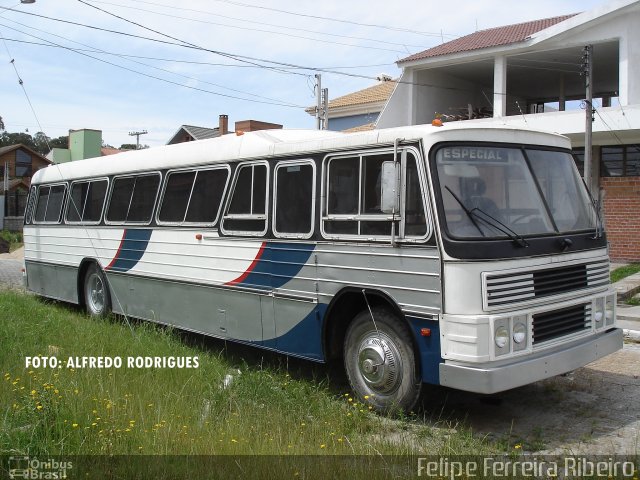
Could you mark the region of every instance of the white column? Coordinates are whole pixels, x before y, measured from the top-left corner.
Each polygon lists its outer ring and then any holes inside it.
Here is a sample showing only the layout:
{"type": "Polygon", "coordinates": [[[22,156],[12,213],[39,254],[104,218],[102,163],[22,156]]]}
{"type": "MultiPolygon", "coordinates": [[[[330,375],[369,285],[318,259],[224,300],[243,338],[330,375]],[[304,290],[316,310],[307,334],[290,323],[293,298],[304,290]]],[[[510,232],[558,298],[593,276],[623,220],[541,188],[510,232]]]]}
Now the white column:
{"type": "Polygon", "coordinates": [[[506,108],[507,100],[506,96],[507,74],[507,59],[503,56],[499,56],[494,58],[494,81],[493,116],[496,118],[506,116],[506,108]]]}

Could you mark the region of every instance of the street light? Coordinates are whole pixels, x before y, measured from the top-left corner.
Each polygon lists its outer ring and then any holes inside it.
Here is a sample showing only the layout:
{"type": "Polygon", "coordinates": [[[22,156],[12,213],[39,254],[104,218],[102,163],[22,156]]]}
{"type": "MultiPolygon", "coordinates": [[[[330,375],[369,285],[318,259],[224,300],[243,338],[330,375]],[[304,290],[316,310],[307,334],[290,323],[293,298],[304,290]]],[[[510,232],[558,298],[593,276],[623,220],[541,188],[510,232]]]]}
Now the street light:
{"type": "Polygon", "coordinates": [[[36,0],[21,0],[19,1],[23,4],[32,4],[36,2],[36,0]]]}

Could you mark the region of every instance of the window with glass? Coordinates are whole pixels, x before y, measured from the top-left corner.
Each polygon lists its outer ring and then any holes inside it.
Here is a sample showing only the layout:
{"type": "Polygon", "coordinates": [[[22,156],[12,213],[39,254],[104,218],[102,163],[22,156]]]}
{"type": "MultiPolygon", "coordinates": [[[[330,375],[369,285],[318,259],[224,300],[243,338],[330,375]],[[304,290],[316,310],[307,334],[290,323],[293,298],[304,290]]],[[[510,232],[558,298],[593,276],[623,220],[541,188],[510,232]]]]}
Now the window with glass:
{"type": "Polygon", "coordinates": [[[28,177],[32,175],[32,158],[29,154],[22,150],[16,150],[15,169],[15,177],[28,177]]]}
{"type": "Polygon", "coordinates": [[[568,152],[526,148],[511,148],[474,145],[454,145],[440,148],[436,153],[435,162],[446,229],[450,236],[457,238],[507,238],[516,235],[546,235],[586,230],[595,228],[596,216],[585,188],[573,165],[573,158],[568,152]]]}
{"type": "Polygon", "coordinates": [[[236,171],[230,200],[227,206],[222,225],[223,231],[251,235],[263,235],[267,229],[268,164],[262,163],[245,164],[238,166],[236,171]]]}
{"type": "Polygon", "coordinates": [[[360,237],[385,240],[391,236],[393,221],[397,222],[395,234],[400,237],[423,237],[427,235],[426,211],[422,190],[419,171],[415,156],[409,150],[398,154],[398,164],[401,168],[401,180],[399,184],[404,186],[404,194],[395,219],[392,213],[381,211],[383,163],[394,162],[394,152],[360,154],[330,158],[325,164],[326,174],[325,186],[326,198],[323,207],[323,230],[326,235],[334,237],[360,237]]]}
{"type": "Polygon", "coordinates": [[[36,187],[31,187],[27,203],[27,206],[25,210],[25,214],[24,219],[26,225],[32,223],[33,219],[34,208],[36,203],[36,187]]]}
{"type": "Polygon", "coordinates": [[[212,225],[216,223],[229,176],[229,166],[209,169],[170,172],[167,177],[164,193],[158,215],[158,222],[165,224],[201,224],[212,225]]]}
{"type": "Polygon", "coordinates": [[[90,181],[74,182],[71,186],[66,216],[67,223],[84,223],[95,224],[100,222],[106,195],[108,183],[107,179],[102,179],[90,181]]]}
{"type": "Polygon", "coordinates": [[[160,173],[152,173],[134,176],[118,177],[113,179],[110,199],[105,219],[110,223],[125,223],[146,224],[150,223],[154,208],[160,181],[160,173]]]}
{"type": "Polygon", "coordinates": [[[66,188],[66,185],[62,184],[61,185],[41,186],[38,189],[38,196],[35,209],[34,222],[37,223],[60,223],[66,188]]]}
{"type": "Polygon", "coordinates": [[[601,147],[601,177],[607,177],[634,176],[640,176],[640,146],[634,145],[627,145],[625,146],[605,146],[601,147]]]}
{"type": "Polygon", "coordinates": [[[315,172],[314,165],[311,161],[301,162],[284,162],[277,165],[275,169],[274,194],[274,233],[277,237],[308,238],[313,234],[315,172]]]}

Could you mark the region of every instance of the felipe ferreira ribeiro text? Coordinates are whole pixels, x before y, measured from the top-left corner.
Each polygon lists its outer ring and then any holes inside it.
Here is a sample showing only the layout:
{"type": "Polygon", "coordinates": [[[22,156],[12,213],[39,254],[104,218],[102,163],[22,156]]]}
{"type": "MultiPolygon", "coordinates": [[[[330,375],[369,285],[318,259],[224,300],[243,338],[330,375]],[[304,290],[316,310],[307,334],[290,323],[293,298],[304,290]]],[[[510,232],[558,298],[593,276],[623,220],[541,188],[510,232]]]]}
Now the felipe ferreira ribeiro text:
{"type": "Polygon", "coordinates": [[[545,460],[538,458],[533,458],[514,460],[506,460],[502,458],[485,457],[479,460],[463,461],[457,461],[444,457],[434,460],[422,457],[418,459],[418,477],[435,477],[452,480],[479,476],[483,478],[561,478],[568,479],[589,477],[596,478],[635,478],[637,472],[635,462],[616,459],[612,457],[595,459],[581,456],[568,456],[563,458],[556,458],[552,460],[545,460]]]}
{"type": "Polygon", "coordinates": [[[199,367],[199,358],[196,356],[191,357],[169,356],[164,357],[160,356],[129,356],[125,357],[115,356],[70,356],[63,359],[59,359],[55,356],[27,356],[25,359],[25,368],[33,368],[37,369],[44,368],[95,369],[126,368],[133,369],[152,368],[161,369],[165,368],[174,369],[194,369],[199,367]]]}

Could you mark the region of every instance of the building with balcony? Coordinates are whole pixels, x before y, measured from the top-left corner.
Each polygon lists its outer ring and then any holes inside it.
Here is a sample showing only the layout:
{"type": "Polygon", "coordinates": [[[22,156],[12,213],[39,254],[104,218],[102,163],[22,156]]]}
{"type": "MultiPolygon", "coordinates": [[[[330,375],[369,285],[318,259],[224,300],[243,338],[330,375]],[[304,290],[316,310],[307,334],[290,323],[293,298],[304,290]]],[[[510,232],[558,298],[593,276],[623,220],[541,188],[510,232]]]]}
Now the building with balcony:
{"type": "Polygon", "coordinates": [[[397,64],[404,69],[402,76],[376,123],[377,128],[429,123],[438,115],[444,119],[492,123],[553,131],[568,136],[574,146],[579,168],[584,154],[586,117],[585,104],[585,83],[583,59],[585,46],[592,45],[593,101],[592,193],[602,204],[611,247],[611,257],[617,260],[640,261],[640,116],[640,0],[616,0],[589,11],[479,31],[402,59],[397,64]]]}

